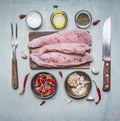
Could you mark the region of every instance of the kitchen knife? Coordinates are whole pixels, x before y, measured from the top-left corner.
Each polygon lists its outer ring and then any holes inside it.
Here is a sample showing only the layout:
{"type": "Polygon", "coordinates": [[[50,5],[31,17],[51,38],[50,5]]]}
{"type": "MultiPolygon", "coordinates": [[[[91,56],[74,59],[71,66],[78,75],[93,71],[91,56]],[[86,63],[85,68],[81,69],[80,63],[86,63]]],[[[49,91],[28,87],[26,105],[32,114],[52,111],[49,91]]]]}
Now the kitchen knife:
{"type": "Polygon", "coordinates": [[[102,47],[103,45],[102,50],[102,58],[104,62],[103,75],[103,91],[109,91],[110,89],[111,75],[111,18],[109,17],[105,22],[103,26],[103,43],[102,47]]]}

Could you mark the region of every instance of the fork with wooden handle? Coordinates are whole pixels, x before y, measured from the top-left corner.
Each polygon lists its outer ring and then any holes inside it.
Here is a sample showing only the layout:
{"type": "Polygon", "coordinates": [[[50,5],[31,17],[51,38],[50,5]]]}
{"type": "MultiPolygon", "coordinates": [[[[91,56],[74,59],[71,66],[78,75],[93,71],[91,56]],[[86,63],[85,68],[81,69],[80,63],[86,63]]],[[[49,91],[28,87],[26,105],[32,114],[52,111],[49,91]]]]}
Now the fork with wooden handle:
{"type": "Polygon", "coordinates": [[[15,29],[15,37],[14,34],[13,24],[11,22],[11,41],[12,39],[11,43],[13,51],[12,64],[12,87],[15,89],[19,88],[18,87],[18,78],[17,65],[16,51],[16,49],[18,45],[18,35],[17,30],[18,32],[17,28],[18,30],[17,25],[17,24],[16,22],[15,29]]]}

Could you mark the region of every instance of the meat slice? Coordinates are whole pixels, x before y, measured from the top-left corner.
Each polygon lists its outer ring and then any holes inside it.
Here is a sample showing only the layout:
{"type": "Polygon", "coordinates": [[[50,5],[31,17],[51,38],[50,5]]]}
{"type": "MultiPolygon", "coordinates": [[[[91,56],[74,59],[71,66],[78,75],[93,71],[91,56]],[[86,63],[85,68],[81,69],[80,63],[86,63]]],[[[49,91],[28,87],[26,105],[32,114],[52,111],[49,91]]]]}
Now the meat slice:
{"type": "Polygon", "coordinates": [[[59,43],[84,43],[90,45],[91,45],[91,37],[89,33],[85,31],[80,29],[75,29],[77,30],[73,30],[61,31],[53,34],[40,37],[34,39],[29,42],[29,48],[33,48],[40,47],[44,45],[47,45],[59,43]]]}
{"type": "Polygon", "coordinates": [[[34,55],[34,53],[31,54],[30,57],[34,63],[35,62],[38,66],[47,67],[61,67],[59,68],[65,67],[76,66],[87,63],[87,62],[91,62],[93,58],[92,57],[90,54],[86,52],[83,56],[74,54],[67,54],[59,52],[47,52],[49,53],[45,53],[39,56],[40,55],[34,55]]]}
{"type": "Polygon", "coordinates": [[[55,51],[54,52],[56,51],[65,53],[74,54],[82,54],[80,55],[86,54],[84,53],[90,49],[90,46],[86,44],[82,43],[59,43],[59,44],[45,45],[39,48],[33,50],[32,53],[34,53],[34,55],[42,55],[44,53],[53,51],[51,52],[55,51]]]}

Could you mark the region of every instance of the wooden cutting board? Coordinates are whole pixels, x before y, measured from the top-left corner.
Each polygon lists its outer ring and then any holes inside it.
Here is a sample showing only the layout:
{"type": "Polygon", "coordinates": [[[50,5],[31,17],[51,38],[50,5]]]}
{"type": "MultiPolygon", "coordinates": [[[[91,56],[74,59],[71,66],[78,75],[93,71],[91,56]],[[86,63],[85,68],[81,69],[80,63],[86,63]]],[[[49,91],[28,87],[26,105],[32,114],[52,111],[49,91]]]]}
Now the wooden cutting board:
{"type": "MultiPolygon", "coordinates": [[[[33,40],[35,38],[40,37],[51,34],[55,33],[55,30],[54,32],[52,31],[45,31],[41,32],[30,32],[29,35],[29,41],[33,40]]],[[[33,69],[43,69],[47,67],[41,67],[39,66],[30,59],[30,68],[33,69]]],[[[82,68],[80,69],[85,68],[89,68],[90,67],[90,63],[87,63],[79,66],[71,67],[65,67],[68,68],[82,68]]],[[[31,53],[33,49],[30,48],[29,51],[29,55],[31,53]]],[[[49,68],[48,67],[48,69],[49,69],[49,68]]]]}

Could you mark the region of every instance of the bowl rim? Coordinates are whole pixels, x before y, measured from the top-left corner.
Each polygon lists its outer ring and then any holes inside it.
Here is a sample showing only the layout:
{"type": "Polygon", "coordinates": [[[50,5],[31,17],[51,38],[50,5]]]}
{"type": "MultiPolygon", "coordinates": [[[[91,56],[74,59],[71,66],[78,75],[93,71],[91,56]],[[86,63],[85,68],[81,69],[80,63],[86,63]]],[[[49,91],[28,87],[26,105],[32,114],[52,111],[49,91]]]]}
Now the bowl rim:
{"type": "Polygon", "coordinates": [[[69,96],[75,99],[81,99],[85,97],[90,93],[92,86],[92,81],[90,77],[86,72],[82,71],[74,71],[70,73],[69,73],[65,80],[64,85],[66,92],[69,96]],[[77,96],[70,93],[67,88],[69,87],[69,88],[71,87],[67,84],[67,80],[71,74],[73,74],[74,73],[81,73],[86,75],[89,79],[90,84],[89,91],[85,94],[81,96],[77,96]]]}
{"type": "Polygon", "coordinates": [[[50,18],[50,21],[54,28],[59,29],[65,28],[65,27],[67,24],[68,20],[68,16],[67,16],[66,12],[65,12],[62,10],[56,10],[51,14],[50,18]],[[64,16],[65,20],[64,24],[60,26],[57,25],[53,22],[54,16],[58,15],[56,14],[60,14],[64,16]]]}
{"type": "Polygon", "coordinates": [[[87,28],[91,25],[92,21],[92,16],[90,12],[86,10],[79,10],[75,15],[74,19],[77,27],[80,28],[87,28]],[[87,15],[88,15],[89,19],[89,20],[88,24],[84,26],[85,25],[82,25],[78,24],[77,20],[79,15],[83,13],[87,15]]]}
{"type": "Polygon", "coordinates": [[[58,85],[57,82],[57,81],[54,75],[48,72],[39,72],[37,73],[32,77],[31,82],[31,89],[33,93],[37,98],[42,99],[48,99],[52,97],[56,94],[58,85]],[[55,80],[56,86],[56,88],[53,93],[49,95],[44,97],[45,96],[41,96],[35,93],[33,89],[33,84],[32,84],[34,80],[38,74],[49,74],[53,76],[55,80]]]}
{"type": "Polygon", "coordinates": [[[41,27],[41,26],[43,23],[43,17],[41,13],[39,11],[35,10],[32,10],[28,12],[25,18],[26,23],[28,27],[32,29],[36,29],[40,27],[41,27]],[[35,14],[39,15],[39,16],[41,19],[41,23],[37,26],[36,27],[32,26],[28,23],[28,17],[31,13],[35,13],[35,14]]]}

